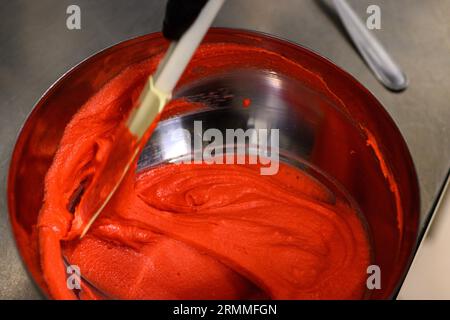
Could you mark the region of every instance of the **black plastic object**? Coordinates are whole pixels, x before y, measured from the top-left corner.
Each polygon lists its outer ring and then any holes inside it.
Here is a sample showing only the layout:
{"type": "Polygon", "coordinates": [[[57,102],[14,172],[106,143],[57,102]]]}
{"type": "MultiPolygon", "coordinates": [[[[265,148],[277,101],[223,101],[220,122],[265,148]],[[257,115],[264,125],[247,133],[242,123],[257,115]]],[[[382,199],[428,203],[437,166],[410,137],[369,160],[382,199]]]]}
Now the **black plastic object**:
{"type": "Polygon", "coordinates": [[[190,27],[197,17],[203,8],[207,1],[208,0],[168,0],[166,8],[165,18],[163,24],[163,34],[166,39],[173,41],[179,40],[186,30],[190,27]]]}

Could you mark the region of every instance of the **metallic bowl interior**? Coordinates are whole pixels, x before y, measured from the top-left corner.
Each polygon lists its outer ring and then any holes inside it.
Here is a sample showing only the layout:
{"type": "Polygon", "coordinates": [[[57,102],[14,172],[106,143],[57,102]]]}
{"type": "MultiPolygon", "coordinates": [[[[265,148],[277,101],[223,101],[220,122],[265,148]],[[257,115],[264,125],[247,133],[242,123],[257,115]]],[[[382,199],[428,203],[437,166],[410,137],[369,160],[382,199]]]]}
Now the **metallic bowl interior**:
{"type": "MultiPolygon", "coordinates": [[[[419,209],[419,194],[416,174],[409,151],[396,125],[375,97],[351,76],[328,60],[298,45],[263,34],[246,31],[220,28],[210,30],[205,39],[205,43],[233,43],[257,47],[278,53],[321,77],[325,90],[319,92],[305,79],[294,79],[277,68],[262,69],[257,66],[240,66],[231,62],[227,69],[209,73],[207,77],[193,76],[178,87],[173,95],[200,102],[210,92],[227,93],[228,99],[206,101],[206,109],[177,116],[161,121],[141,155],[138,169],[169,161],[175,161],[186,156],[190,141],[177,129],[186,129],[193,133],[193,121],[202,120],[203,130],[210,128],[224,129],[273,128],[280,130],[280,151],[284,161],[300,162],[323,173],[345,189],[360,209],[367,223],[373,246],[373,263],[381,267],[381,289],[370,291],[369,299],[393,298],[402,281],[415,249],[418,233],[419,209]],[[252,100],[249,108],[241,107],[244,98],[252,100]],[[397,184],[399,199],[392,189],[393,180],[397,184]],[[376,148],[368,142],[368,132],[376,143],[376,148]],[[392,174],[392,179],[386,178],[386,169],[392,174]],[[380,153],[384,160],[379,162],[380,153]]],[[[107,82],[129,65],[163,52],[168,43],[157,33],[123,42],[98,53],[76,66],[55,83],[43,96],[27,119],[18,138],[11,161],[8,183],[8,203],[12,226],[19,249],[32,277],[45,293],[45,286],[39,267],[37,245],[33,232],[43,197],[43,181],[66,125],[81,106],[107,82]]]]}

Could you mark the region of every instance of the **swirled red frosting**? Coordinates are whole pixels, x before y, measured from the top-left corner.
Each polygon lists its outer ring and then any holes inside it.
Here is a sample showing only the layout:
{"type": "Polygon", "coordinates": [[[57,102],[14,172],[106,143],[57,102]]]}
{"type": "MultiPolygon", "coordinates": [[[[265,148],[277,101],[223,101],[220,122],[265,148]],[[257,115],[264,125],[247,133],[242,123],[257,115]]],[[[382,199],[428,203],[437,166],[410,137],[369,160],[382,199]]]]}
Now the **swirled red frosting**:
{"type": "MultiPolygon", "coordinates": [[[[148,73],[154,69],[155,61],[151,60],[131,67],[115,78],[83,106],[67,127],[54,161],[46,177],[46,189],[44,203],[39,216],[38,229],[41,265],[50,296],[59,299],[83,298],[162,299],[363,299],[365,292],[366,269],[370,261],[370,248],[364,227],[356,209],[317,180],[303,171],[282,163],[278,173],[273,176],[261,176],[258,165],[167,164],[138,173],[131,170],[110,202],[84,238],[80,240],[72,233],[79,212],[70,210],[69,205],[81,184],[88,193],[90,185],[82,185],[110,148],[136,100],[148,73]],[[82,278],[82,290],[75,291],[68,288],[66,268],[62,256],[71,264],[79,266],[82,278]]],[[[177,108],[176,100],[172,107],[177,108]]]]}

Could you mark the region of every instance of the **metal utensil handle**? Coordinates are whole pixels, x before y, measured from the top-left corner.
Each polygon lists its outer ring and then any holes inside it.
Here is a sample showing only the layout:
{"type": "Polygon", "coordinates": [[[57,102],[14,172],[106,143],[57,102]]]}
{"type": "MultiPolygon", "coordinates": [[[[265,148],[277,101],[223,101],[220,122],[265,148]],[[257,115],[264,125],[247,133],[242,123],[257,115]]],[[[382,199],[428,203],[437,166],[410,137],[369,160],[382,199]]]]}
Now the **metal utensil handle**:
{"type": "Polygon", "coordinates": [[[357,48],[366,62],[380,82],[385,85],[388,89],[395,91],[400,91],[406,89],[408,85],[408,81],[407,78],[397,63],[392,58],[373,34],[367,29],[365,25],[350,6],[346,0],[333,0],[334,5],[341,20],[357,48]]]}

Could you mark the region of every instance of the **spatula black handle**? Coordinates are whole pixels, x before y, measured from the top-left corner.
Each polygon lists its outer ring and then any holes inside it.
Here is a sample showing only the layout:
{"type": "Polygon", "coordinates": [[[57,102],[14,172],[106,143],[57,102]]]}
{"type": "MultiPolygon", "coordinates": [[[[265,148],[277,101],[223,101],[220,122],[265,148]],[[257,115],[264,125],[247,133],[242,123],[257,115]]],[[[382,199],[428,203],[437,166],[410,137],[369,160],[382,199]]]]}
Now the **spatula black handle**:
{"type": "Polygon", "coordinates": [[[163,24],[163,34],[165,38],[171,41],[175,41],[179,40],[186,30],[190,27],[197,17],[207,2],[207,0],[168,0],[166,8],[165,16],[163,24]]]}

